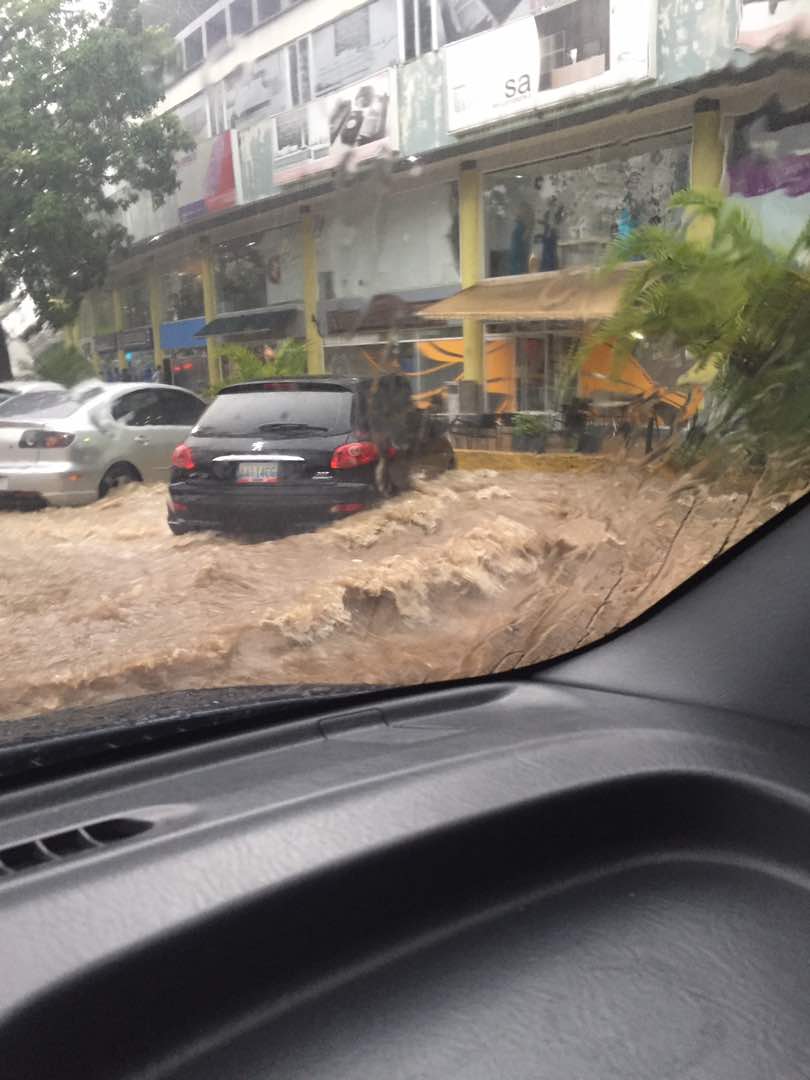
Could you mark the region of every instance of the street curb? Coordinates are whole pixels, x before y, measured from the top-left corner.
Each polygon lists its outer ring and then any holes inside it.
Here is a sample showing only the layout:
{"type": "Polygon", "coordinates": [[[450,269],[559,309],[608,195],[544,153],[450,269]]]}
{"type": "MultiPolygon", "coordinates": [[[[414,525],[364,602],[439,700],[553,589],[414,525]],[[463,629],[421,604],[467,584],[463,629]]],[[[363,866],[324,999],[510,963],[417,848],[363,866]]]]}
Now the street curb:
{"type": "Polygon", "coordinates": [[[602,455],[586,455],[574,453],[559,453],[541,454],[517,452],[460,449],[455,451],[458,468],[470,471],[482,469],[491,469],[499,472],[518,471],[553,472],[580,471],[589,471],[603,466],[607,459],[602,455]]]}

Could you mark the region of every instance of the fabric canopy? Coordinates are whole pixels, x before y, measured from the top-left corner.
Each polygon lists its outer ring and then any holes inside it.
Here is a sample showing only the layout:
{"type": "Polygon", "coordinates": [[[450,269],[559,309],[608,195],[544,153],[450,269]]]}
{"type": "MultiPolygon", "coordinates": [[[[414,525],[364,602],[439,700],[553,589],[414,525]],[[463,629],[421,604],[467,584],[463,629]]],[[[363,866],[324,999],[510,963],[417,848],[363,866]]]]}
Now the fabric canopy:
{"type": "Polygon", "coordinates": [[[418,313],[423,318],[438,321],[454,321],[467,318],[491,322],[548,320],[586,322],[607,318],[615,313],[629,274],[638,269],[639,264],[630,264],[608,272],[587,268],[520,275],[503,278],[489,278],[454,295],[422,308],[418,313]]]}

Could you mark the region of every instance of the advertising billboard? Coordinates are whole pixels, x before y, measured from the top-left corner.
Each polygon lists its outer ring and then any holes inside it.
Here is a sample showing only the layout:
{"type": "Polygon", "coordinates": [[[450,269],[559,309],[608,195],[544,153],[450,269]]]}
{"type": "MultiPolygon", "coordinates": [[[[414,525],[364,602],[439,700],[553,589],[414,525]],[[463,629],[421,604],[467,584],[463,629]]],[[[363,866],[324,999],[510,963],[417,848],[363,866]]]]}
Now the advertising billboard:
{"type": "Polygon", "coordinates": [[[476,34],[445,48],[449,131],[456,132],[493,123],[514,115],[547,107],[565,99],[652,77],[655,72],[655,0],[537,0],[533,17],[512,20],[492,31],[476,34]]]}
{"type": "Polygon", "coordinates": [[[810,0],[739,0],[737,43],[739,47],[753,50],[782,45],[791,37],[810,38],[810,0]]]}
{"type": "Polygon", "coordinates": [[[177,195],[179,220],[182,224],[236,206],[236,190],[232,140],[234,136],[230,130],[211,138],[199,141],[192,152],[177,162],[177,174],[180,185],[177,195]]]}
{"type": "Polygon", "coordinates": [[[398,135],[395,74],[389,69],[274,118],[273,181],[278,184],[294,182],[315,174],[389,153],[398,149],[398,135]]]}
{"type": "Polygon", "coordinates": [[[731,138],[727,166],[727,181],[730,198],[744,207],[749,216],[754,218],[766,242],[787,248],[793,244],[810,217],[810,108],[804,107],[792,112],[784,111],[775,100],[751,115],[738,118],[731,138]]]}

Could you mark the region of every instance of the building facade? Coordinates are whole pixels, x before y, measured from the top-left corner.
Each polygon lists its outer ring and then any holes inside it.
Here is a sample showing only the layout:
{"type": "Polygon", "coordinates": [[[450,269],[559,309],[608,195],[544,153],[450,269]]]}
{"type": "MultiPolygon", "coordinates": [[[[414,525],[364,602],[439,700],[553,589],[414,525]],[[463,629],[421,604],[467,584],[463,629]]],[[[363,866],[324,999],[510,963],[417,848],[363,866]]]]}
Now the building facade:
{"type": "Polygon", "coordinates": [[[601,262],[612,240],[644,224],[671,221],[670,196],[685,187],[725,188],[777,243],[788,243],[810,214],[808,78],[791,48],[773,49],[810,30],[809,0],[453,0],[219,0],[177,31],[173,72],[162,107],[175,113],[198,143],[178,164],[179,190],[158,209],[141,197],[124,216],[134,242],[131,255],[83,305],[75,335],[103,372],[161,377],[199,390],[220,379],[222,346],[236,342],[257,349],[291,336],[306,342],[310,372],[374,372],[395,362],[411,377],[418,400],[473,411],[550,410],[572,348],[609,300],[588,293],[586,269],[601,262]]]}

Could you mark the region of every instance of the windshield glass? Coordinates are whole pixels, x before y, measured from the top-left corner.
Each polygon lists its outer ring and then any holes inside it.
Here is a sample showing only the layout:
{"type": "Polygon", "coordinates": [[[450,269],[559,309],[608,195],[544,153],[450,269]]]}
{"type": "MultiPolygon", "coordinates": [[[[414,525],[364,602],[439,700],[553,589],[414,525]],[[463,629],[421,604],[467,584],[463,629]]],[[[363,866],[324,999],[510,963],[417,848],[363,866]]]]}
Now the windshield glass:
{"type": "Polygon", "coordinates": [[[148,694],[246,687],[404,687],[524,669],[604,640],[807,492],[810,478],[810,0],[354,0],[350,3],[117,0],[0,0],[0,383],[64,386],[0,402],[0,719],[40,717],[67,707],[109,706],[148,694]],[[77,429],[81,401],[92,420],[77,429]]]}
{"type": "Polygon", "coordinates": [[[42,391],[40,392],[21,393],[5,401],[0,404],[0,418],[24,417],[29,418],[64,418],[70,416],[79,408],[81,403],[68,393],[64,391],[42,391]]]}
{"type": "Polygon", "coordinates": [[[273,388],[221,393],[206,411],[192,434],[203,436],[246,437],[270,433],[282,434],[286,431],[293,435],[310,431],[328,434],[345,433],[350,429],[352,393],[340,388],[318,389],[280,383],[273,388]]]}

